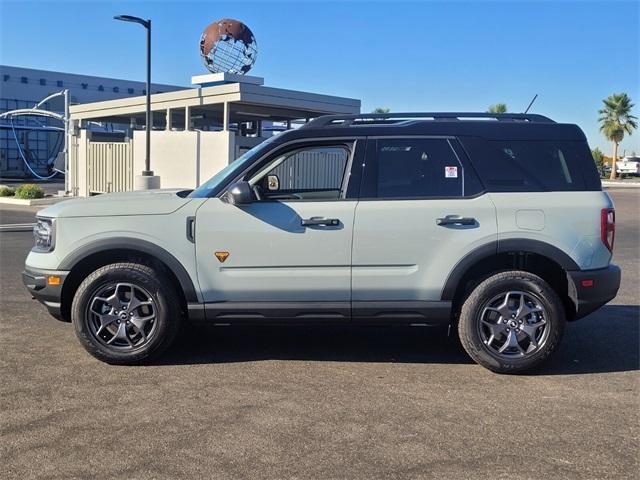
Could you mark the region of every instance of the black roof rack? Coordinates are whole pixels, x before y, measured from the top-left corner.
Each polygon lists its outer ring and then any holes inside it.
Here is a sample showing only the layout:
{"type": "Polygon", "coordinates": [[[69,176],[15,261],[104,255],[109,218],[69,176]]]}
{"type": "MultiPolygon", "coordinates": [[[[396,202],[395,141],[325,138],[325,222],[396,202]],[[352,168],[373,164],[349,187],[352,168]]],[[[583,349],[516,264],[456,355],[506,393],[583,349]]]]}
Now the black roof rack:
{"type": "Polygon", "coordinates": [[[452,112],[412,112],[410,113],[381,113],[363,114],[329,115],[318,117],[305,124],[302,128],[314,128],[348,126],[389,125],[396,125],[409,122],[424,121],[455,121],[478,120],[520,122],[555,123],[551,118],[536,114],[510,113],[452,112]]]}

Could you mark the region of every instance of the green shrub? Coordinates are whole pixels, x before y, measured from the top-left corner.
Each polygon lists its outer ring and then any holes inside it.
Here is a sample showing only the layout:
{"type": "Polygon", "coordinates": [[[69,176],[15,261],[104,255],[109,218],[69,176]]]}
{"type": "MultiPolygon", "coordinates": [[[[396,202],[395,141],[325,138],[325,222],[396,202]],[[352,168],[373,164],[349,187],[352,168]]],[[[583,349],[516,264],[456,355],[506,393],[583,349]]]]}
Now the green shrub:
{"type": "Polygon", "coordinates": [[[15,195],[15,191],[13,188],[9,187],[0,187],[0,197],[10,197],[15,195]]]}
{"type": "Polygon", "coordinates": [[[43,189],[39,186],[34,184],[23,184],[18,187],[15,192],[15,197],[22,199],[36,199],[44,197],[44,193],[43,189]]]}

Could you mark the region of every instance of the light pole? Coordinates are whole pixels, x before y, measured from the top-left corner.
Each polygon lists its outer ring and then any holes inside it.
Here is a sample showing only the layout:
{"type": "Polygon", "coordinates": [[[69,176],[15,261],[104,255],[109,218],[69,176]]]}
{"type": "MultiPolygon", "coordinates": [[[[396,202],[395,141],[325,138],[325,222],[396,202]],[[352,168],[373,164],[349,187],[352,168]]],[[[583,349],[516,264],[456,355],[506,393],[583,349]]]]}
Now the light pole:
{"type": "Polygon", "coordinates": [[[159,176],[154,176],[153,172],[150,167],[150,139],[152,124],[151,101],[151,20],[128,15],[119,15],[112,17],[116,20],[137,23],[143,26],[146,30],[147,34],[146,95],[146,140],[145,167],[141,176],[137,176],[135,180],[135,188],[141,190],[160,188],[160,180],[159,176]]]}

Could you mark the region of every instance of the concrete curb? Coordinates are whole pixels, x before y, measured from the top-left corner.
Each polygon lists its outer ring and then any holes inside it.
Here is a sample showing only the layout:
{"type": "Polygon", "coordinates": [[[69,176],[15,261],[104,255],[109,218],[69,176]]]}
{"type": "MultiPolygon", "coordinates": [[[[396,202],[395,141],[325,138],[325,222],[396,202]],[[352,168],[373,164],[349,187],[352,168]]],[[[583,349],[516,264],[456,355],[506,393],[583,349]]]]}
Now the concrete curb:
{"type": "Polygon", "coordinates": [[[606,188],[640,188],[640,182],[622,182],[606,181],[602,181],[602,186],[606,188]]]}
{"type": "Polygon", "coordinates": [[[18,205],[27,206],[52,205],[58,203],[62,201],[73,199],[75,197],[46,197],[38,199],[19,199],[11,197],[0,197],[0,204],[18,205]]]}

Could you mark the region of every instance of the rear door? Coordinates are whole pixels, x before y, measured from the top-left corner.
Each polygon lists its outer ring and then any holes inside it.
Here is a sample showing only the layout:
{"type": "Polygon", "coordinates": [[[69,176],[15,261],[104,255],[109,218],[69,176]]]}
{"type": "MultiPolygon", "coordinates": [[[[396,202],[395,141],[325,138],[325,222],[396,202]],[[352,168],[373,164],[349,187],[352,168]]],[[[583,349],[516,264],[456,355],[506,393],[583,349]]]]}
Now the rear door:
{"type": "Polygon", "coordinates": [[[352,304],[354,321],[394,320],[415,323],[438,323],[448,317],[450,303],[440,301],[444,285],[449,274],[457,263],[476,247],[496,241],[497,235],[495,208],[488,195],[484,195],[482,186],[455,138],[437,137],[382,137],[369,139],[360,198],[356,211],[354,229],[352,278],[352,304]]]}

